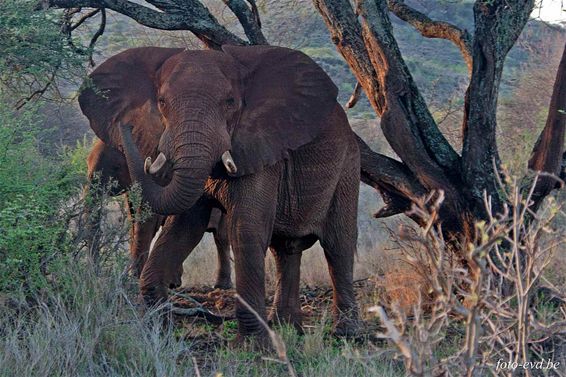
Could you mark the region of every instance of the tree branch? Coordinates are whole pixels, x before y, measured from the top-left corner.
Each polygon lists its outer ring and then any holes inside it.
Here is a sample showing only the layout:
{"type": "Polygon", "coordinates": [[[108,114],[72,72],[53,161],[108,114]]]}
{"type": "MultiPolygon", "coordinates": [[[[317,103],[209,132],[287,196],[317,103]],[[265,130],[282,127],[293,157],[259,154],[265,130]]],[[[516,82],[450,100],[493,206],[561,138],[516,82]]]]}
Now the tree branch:
{"type": "Polygon", "coordinates": [[[104,33],[106,25],[106,11],[103,7],[101,10],[100,8],[101,14],[101,21],[99,27],[91,39],[90,43],[89,44],[89,61],[92,67],[94,67],[95,63],[93,59],[93,50],[96,43],[100,36],[104,33]]]}
{"type": "Polygon", "coordinates": [[[358,9],[356,14],[348,0],[314,0],[315,5],[323,17],[331,33],[333,41],[351,68],[378,115],[382,117],[390,105],[385,96],[389,94],[403,99],[401,111],[408,120],[411,127],[409,138],[404,140],[402,145],[391,139],[400,139],[397,125],[395,132],[385,134],[391,145],[398,144],[392,148],[407,163],[403,154],[419,147],[429,156],[419,157],[419,161],[431,160],[443,170],[450,171],[458,170],[459,157],[437,127],[404,62],[392,33],[392,28],[384,5],[384,0],[378,1],[379,7],[372,2],[357,0],[358,9]],[[367,12],[368,8],[379,8],[380,12],[367,12]],[[358,15],[361,16],[363,28],[358,21],[358,15]],[[414,144],[412,139],[418,139],[414,144]]]}
{"type": "Polygon", "coordinates": [[[205,43],[208,47],[217,48],[224,44],[242,45],[249,44],[235,35],[222,26],[199,1],[193,0],[153,0],[147,1],[162,11],[157,11],[133,2],[122,0],[42,0],[44,6],[60,8],[88,7],[95,8],[107,8],[127,16],[139,23],[148,27],[163,30],[189,30],[205,43]]]}
{"type": "Polygon", "coordinates": [[[362,24],[362,34],[374,66],[379,73],[378,77],[382,82],[382,87],[385,88],[386,106],[381,118],[381,126],[385,136],[393,149],[427,190],[444,190],[452,209],[455,221],[461,212],[460,194],[447,174],[452,174],[459,169],[459,157],[438,129],[401,55],[400,51],[393,35],[385,0],[372,1],[366,0],[358,0],[358,11],[362,24]]]}
{"type": "Polygon", "coordinates": [[[453,175],[459,171],[459,157],[439,130],[415,84],[399,50],[393,34],[385,0],[358,0],[356,13],[348,0],[314,0],[315,5],[323,17],[330,31],[333,41],[351,68],[375,110],[381,118],[381,126],[385,136],[395,152],[418,181],[427,190],[444,190],[448,199],[446,209],[450,214],[446,217],[455,229],[461,226],[462,205],[458,191],[447,174],[453,175]]]}
{"type": "Polygon", "coordinates": [[[375,152],[356,134],[360,151],[360,158],[362,162],[361,180],[381,193],[385,206],[378,211],[374,216],[380,218],[392,216],[396,214],[405,212],[411,208],[411,204],[417,199],[426,195],[427,191],[418,181],[405,164],[381,154],[375,152]]]}
{"type": "Polygon", "coordinates": [[[346,0],[333,1],[323,0],[313,0],[314,5],[322,16],[331,34],[332,41],[336,46],[338,50],[347,62],[356,78],[365,91],[372,106],[379,116],[384,112],[385,100],[376,71],[372,64],[361,34],[361,27],[350,3],[346,0]]]}
{"type": "Polygon", "coordinates": [[[43,0],[48,7],[63,8],[83,7],[98,8],[107,8],[130,17],[142,25],[161,30],[186,30],[187,26],[183,17],[178,16],[156,11],[141,5],[127,1],[119,0],[43,0]]]}
{"type": "Polygon", "coordinates": [[[260,28],[262,27],[262,25],[260,17],[258,8],[256,4],[255,0],[247,0],[251,7],[252,15],[254,16],[255,20],[255,21],[260,28]]]}
{"type": "Polygon", "coordinates": [[[229,31],[223,26],[218,21],[210,12],[207,7],[202,4],[199,0],[159,0],[162,1],[170,1],[176,4],[182,11],[183,17],[188,23],[188,29],[206,44],[210,48],[219,49],[223,44],[240,45],[245,45],[250,44],[229,31]]]}
{"type": "Polygon", "coordinates": [[[268,44],[267,40],[261,30],[261,23],[254,0],[249,0],[252,7],[252,9],[249,8],[243,0],[223,0],[224,2],[236,16],[241,24],[248,39],[252,44],[263,45],[268,44]]]}
{"type": "Polygon", "coordinates": [[[92,17],[93,17],[98,14],[101,10],[102,9],[96,9],[91,11],[81,15],[81,16],[75,23],[70,26],[70,31],[73,31],[81,25],[87,20],[92,17]]]}
{"type": "Polygon", "coordinates": [[[345,108],[349,109],[354,107],[357,103],[358,102],[361,95],[362,86],[357,81],[353,92],[351,96],[345,106],[345,108]]]}
{"type": "Polygon", "coordinates": [[[432,20],[424,14],[407,5],[401,0],[387,0],[389,10],[402,20],[410,24],[421,33],[424,37],[445,39],[451,41],[459,48],[470,73],[472,70],[472,57],[471,52],[472,48],[472,44],[470,36],[467,30],[463,30],[452,24],[447,22],[432,20]]]}
{"type": "Polygon", "coordinates": [[[50,76],[46,84],[41,88],[35,91],[28,96],[20,99],[16,102],[15,107],[16,110],[20,110],[22,107],[35,98],[42,96],[49,88],[55,80],[57,72],[61,65],[57,64],[50,76]]]}

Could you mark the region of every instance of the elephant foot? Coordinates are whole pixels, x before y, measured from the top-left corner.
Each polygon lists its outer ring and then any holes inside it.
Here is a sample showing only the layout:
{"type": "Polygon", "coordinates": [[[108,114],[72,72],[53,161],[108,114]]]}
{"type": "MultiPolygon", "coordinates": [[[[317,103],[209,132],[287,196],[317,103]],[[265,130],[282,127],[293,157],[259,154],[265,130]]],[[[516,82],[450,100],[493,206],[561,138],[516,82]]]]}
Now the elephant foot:
{"type": "Polygon", "coordinates": [[[362,322],[360,321],[357,308],[353,308],[347,311],[340,311],[335,314],[334,318],[333,335],[337,337],[342,337],[351,339],[357,337],[360,333],[362,329],[362,322]]]}
{"type": "Polygon", "coordinates": [[[175,289],[181,287],[182,283],[182,281],[180,277],[175,279],[170,280],[168,285],[169,289],[175,289]]]}
{"type": "Polygon", "coordinates": [[[245,335],[238,333],[235,339],[229,343],[230,348],[238,348],[250,351],[261,353],[271,353],[274,351],[274,347],[266,331],[263,332],[245,335]]]}
{"type": "Polygon", "coordinates": [[[173,289],[181,287],[182,283],[182,276],[184,271],[182,265],[181,265],[175,272],[169,273],[166,279],[169,289],[173,289]]]}
{"type": "Polygon", "coordinates": [[[140,289],[144,302],[148,307],[154,307],[162,304],[167,300],[168,296],[167,289],[165,285],[159,284],[161,285],[145,286],[141,285],[140,289]]]}
{"type": "Polygon", "coordinates": [[[229,278],[227,279],[217,279],[215,285],[214,283],[214,287],[215,289],[228,290],[232,288],[232,283],[230,279],[229,278]]]}
{"type": "Polygon", "coordinates": [[[350,339],[355,338],[360,334],[361,327],[358,321],[341,321],[335,325],[332,332],[334,336],[342,338],[346,338],[350,339]]]}
{"type": "Polygon", "coordinates": [[[270,314],[269,319],[269,325],[279,324],[292,325],[300,334],[304,334],[304,330],[302,326],[302,318],[303,314],[300,308],[274,308],[270,314]]]}

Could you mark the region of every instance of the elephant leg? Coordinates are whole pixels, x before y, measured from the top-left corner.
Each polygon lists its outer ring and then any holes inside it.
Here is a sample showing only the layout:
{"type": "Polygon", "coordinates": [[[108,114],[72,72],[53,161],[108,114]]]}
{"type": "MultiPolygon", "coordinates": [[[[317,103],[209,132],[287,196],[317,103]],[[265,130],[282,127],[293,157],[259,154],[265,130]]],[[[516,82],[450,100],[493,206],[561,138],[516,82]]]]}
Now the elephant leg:
{"type": "MultiPolygon", "coordinates": [[[[264,264],[265,252],[268,246],[268,242],[267,237],[258,234],[257,230],[240,221],[235,221],[231,237],[234,241],[232,244],[235,260],[236,284],[236,289],[239,296],[252,307],[255,311],[262,319],[266,320],[265,295],[265,268],[264,264]]],[[[237,302],[236,307],[236,317],[238,321],[238,334],[241,336],[251,336],[256,335],[260,337],[265,335],[265,331],[255,314],[246,309],[242,303],[237,302]]]]}
{"type": "Polygon", "coordinates": [[[302,250],[297,251],[278,247],[276,248],[271,248],[276,264],[276,287],[274,303],[270,316],[270,322],[276,322],[287,323],[292,325],[302,332],[302,313],[299,300],[300,267],[302,254],[302,250]]]}
{"type": "MultiPolygon", "coordinates": [[[[235,258],[236,288],[238,294],[256,313],[251,312],[240,302],[236,302],[236,317],[238,321],[238,336],[254,336],[261,342],[266,341],[266,331],[256,316],[259,316],[266,321],[265,292],[265,255],[272,234],[277,202],[272,194],[278,190],[278,180],[267,168],[263,173],[239,179],[237,188],[233,194],[232,198],[234,205],[228,213],[228,221],[230,229],[230,241],[235,258]]],[[[270,168],[275,172],[280,173],[276,168],[270,168]]]]}
{"type": "Polygon", "coordinates": [[[342,179],[338,184],[337,190],[330,208],[322,236],[320,240],[328,265],[333,288],[333,300],[334,334],[340,336],[354,336],[358,331],[360,325],[358,311],[353,286],[354,257],[356,252],[357,234],[357,225],[356,221],[359,181],[342,179]]]}
{"type": "Polygon", "coordinates": [[[231,275],[230,246],[228,234],[228,229],[226,221],[226,216],[222,215],[217,228],[213,233],[215,242],[217,249],[217,264],[216,281],[214,287],[222,289],[228,289],[232,288],[231,275]]]}
{"type": "Polygon", "coordinates": [[[167,217],[166,221],[142,272],[140,282],[140,290],[147,304],[151,305],[167,299],[167,289],[172,287],[170,277],[178,275],[179,267],[201,240],[206,230],[210,213],[210,207],[203,201],[197,203],[190,211],[184,214],[167,217]]]}
{"type": "Polygon", "coordinates": [[[153,214],[142,222],[135,219],[140,216],[139,209],[133,208],[132,203],[129,201],[128,194],[126,194],[126,203],[130,220],[132,224],[130,230],[130,237],[129,246],[131,262],[130,270],[135,277],[139,278],[146,262],[149,254],[151,243],[163,221],[163,217],[159,215],[153,214]]]}

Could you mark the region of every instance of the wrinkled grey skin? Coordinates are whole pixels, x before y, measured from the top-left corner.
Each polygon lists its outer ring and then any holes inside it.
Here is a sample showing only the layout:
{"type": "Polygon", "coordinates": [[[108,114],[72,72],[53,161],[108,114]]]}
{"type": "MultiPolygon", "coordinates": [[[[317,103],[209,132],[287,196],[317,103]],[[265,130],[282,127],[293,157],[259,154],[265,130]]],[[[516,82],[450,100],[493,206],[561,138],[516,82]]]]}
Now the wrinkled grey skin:
{"type": "MultiPolygon", "coordinates": [[[[334,289],[334,328],[337,335],[352,335],[358,330],[358,312],[353,289],[353,267],[357,235],[357,205],[360,176],[360,154],[357,142],[341,107],[336,101],[337,89],[320,68],[301,52],[276,47],[256,46],[246,47],[224,46],[222,51],[175,51],[153,48],[129,50],[110,59],[91,76],[97,85],[106,83],[106,78],[113,77],[107,100],[102,100],[94,92],[84,91],[79,101],[94,130],[106,121],[116,128],[100,131],[101,138],[119,134],[132,179],[140,183],[144,198],[157,213],[168,215],[162,232],[142,273],[139,287],[148,303],[164,300],[167,294],[166,276],[178,266],[199,241],[207,226],[212,208],[219,208],[225,213],[229,237],[235,258],[237,292],[260,316],[266,318],[264,257],[266,248],[272,249],[277,265],[277,288],[272,317],[300,325],[299,285],[301,252],[319,240],[324,250],[334,289]],[[145,152],[138,142],[143,125],[138,115],[145,110],[166,127],[160,138],[158,151],[145,152]],[[143,171],[144,156],[161,152],[172,166],[171,182],[163,187],[157,184],[143,171]],[[231,152],[231,160],[224,159],[226,152],[231,152]],[[117,88],[116,79],[124,84],[117,88]]],[[[239,303],[236,308],[239,335],[266,335],[255,315],[239,303]]]]}
{"type": "MultiPolygon", "coordinates": [[[[129,189],[131,185],[131,181],[125,158],[121,152],[99,140],[95,144],[87,159],[88,179],[88,187],[92,194],[96,195],[102,189],[109,187],[109,195],[114,196],[125,194],[125,202],[132,225],[130,229],[130,243],[131,271],[134,276],[139,278],[144,267],[149,254],[151,242],[161,225],[165,222],[166,216],[155,214],[151,215],[142,222],[135,221],[135,210],[129,199],[129,189]]],[[[226,225],[222,213],[216,209],[212,214],[206,231],[212,232],[217,249],[217,270],[214,288],[229,289],[232,285],[231,279],[230,250],[226,225]]],[[[183,268],[181,263],[177,269],[165,278],[168,288],[180,287],[183,268]]],[[[171,170],[166,167],[153,174],[153,179],[162,186],[171,180],[171,170]]],[[[99,230],[95,223],[99,221],[94,213],[90,213],[89,224],[92,228],[90,232],[95,239],[99,230]]]]}

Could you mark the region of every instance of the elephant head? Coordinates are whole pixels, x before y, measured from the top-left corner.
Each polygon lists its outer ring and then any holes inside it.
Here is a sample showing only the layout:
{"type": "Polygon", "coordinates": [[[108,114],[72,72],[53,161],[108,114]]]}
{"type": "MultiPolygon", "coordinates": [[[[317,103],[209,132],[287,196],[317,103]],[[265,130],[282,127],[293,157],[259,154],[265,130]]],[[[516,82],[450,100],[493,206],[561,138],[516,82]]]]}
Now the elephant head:
{"type": "MultiPolygon", "coordinates": [[[[117,133],[122,131],[122,143],[132,178],[141,183],[144,197],[156,212],[167,215],[181,213],[189,209],[204,192],[206,180],[218,165],[223,174],[236,177],[254,173],[287,157],[290,150],[294,150],[314,140],[325,128],[324,118],[336,107],[337,88],[320,67],[304,54],[285,48],[266,46],[224,46],[222,51],[199,50],[195,51],[150,48],[129,50],[110,59],[105,74],[114,83],[105,99],[91,91],[88,95],[91,104],[96,97],[97,106],[86,115],[104,128],[109,125],[99,136],[118,140],[117,133]],[[159,155],[154,163],[146,159],[145,172],[159,170],[163,164],[170,164],[172,173],[170,184],[164,187],[157,185],[145,174],[143,157],[153,154],[140,141],[140,129],[145,126],[143,118],[162,124],[163,130],[159,142],[159,155]],[[118,64],[111,64],[113,59],[117,59],[118,64]]],[[[82,108],[86,97],[83,93],[82,108]]]]}

